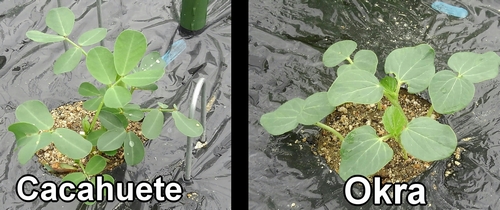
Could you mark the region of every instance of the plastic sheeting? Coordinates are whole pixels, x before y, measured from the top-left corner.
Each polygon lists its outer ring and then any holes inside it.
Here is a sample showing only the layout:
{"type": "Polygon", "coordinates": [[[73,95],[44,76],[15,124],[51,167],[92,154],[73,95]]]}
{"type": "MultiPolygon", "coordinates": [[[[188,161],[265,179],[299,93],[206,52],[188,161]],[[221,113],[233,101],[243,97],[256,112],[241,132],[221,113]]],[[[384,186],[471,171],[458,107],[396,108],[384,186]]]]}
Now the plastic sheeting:
{"type": "MultiPolygon", "coordinates": [[[[230,13],[231,1],[223,0],[209,1],[207,22],[210,26],[198,36],[184,38],[188,48],[167,67],[167,73],[158,83],[159,89],[152,93],[148,91],[135,91],[132,102],[144,107],[156,107],[157,100],[169,105],[177,104],[181,112],[187,115],[194,88],[199,78],[206,78],[207,98],[216,97],[213,105],[207,116],[206,130],[208,145],[194,152],[192,176],[192,184],[182,182],[184,157],[186,149],[186,138],[174,126],[171,116],[167,116],[161,136],[157,139],[147,142],[145,160],[136,166],[123,166],[112,172],[116,181],[150,181],[160,176],[166,181],[174,180],[182,183],[185,191],[181,200],[175,203],[166,202],[158,203],[154,199],[150,202],[103,202],[89,207],[77,201],[67,203],[61,202],[45,203],[39,200],[32,202],[24,202],[17,197],[15,190],[16,181],[23,174],[34,174],[41,182],[52,181],[58,183],[60,179],[46,173],[34,159],[23,166],[18,163],[14,135],[7,130],[8,125],[15,122],[15,108],[24,101],[34,99],[41,100],[51,109],[64,104],[82,99],[77,92],[80,82],[93,81],[83,62],[71,73],[56,75],[52,72],[53,61],[65,50],[61,43],[41,45],[30,40],[24,34],[30,29],[46,31],[45,16],[49,10],[59,6],[57,1],[0,1],[0,138],[2,142],[0,148],[0,209],[178,209],[230,209],[231,159],[231,82],[231,58],[231,20],[230,13]],[[195,193],[193,197],[188,198],[186,193],[195,193]]],[[[177,32],[181,1],[144,1],[106,1],[102,3],[103,27],[109,29],[103,45],[112,50],[114,41],[120,32],[127,28],[144,32],[148,42],[148,52],[155,51],[165,54],[171,41],[183,39],[177,32]]],[[[61,6],[69,7],[76,15],[75,27],[70,38],[74,40],[85,31],[98,27],[96,5],[96,1],[61,1],[61,6]]],[[[198,102],[196,117],[198,120],[201,106],[198,102]]]]}
{"type": "Polygon", "coordinates": [[[425,184],[427,193],[427,205],[411,207],[405,200],[401,206],[374,206],[372,199],[365,206],[351,206],[343,196],[344,181],[327,167],[324,160],[310,152],[310,144],[299,141],[305,138],[311,143],[318,131],[317,127],[302,126],[289,133],[279,136],[273,136],[266,132],[258,122],[261,115],[274,110],[281,104],[295,97],[305,98],[318,91],[326,91],[335,79],[335,72],[321,64],[322,53],[334,42],[348,39],[356,41],[359,49],[373,50],[379,56],[379,68],[376,75],[381,76],[384,58],[394,49],[428,43],[436,50],[436,70],[445,69],[447,60],[454,52],[465,51],[481,52],[490,51],[498,52],[500,45],[499,11],[500,3],[487,0],[471,1],[461,0],[444,2],[467,9],[469,13],[468,18],[460,19],[440,13],[431,8],[432,1],[398,1],[318,0],[300,1],[296,0],[282,1],[258,0],[250,2],[249,19],[249,125],[249,209],[465,209],[498,209],[500,205],[500,141],[498,105],[500,101],[499,77],[476,85],[475,96],[467,108],[455,114],[446,116],[445,120],[455,131],[459,140],[458,145],[466,149],[461,156],[461,166],[453,166],[454,173],[447,178],[443,175],[450,158],[436,162],[430,169],[413,180],[425,184]]]}

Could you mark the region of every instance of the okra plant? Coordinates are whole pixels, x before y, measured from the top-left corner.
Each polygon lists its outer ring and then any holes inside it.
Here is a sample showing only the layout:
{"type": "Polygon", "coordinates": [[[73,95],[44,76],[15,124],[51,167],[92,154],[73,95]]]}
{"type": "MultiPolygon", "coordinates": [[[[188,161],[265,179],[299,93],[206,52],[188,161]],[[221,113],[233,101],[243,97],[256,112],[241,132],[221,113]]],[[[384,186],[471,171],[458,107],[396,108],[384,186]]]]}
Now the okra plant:
{"type": "MultiPolygon", "coordinates": [[[[139,121],[143,120],[141,130],[143,135],[149,139],[155,139],[160,135],[164,121],[163,112],[170,112],[179,131],[190,137],[197,137],[202,134],[203,129],[200,123],[183,115],[175,104],[170,108],[165,104],[158,102],[158,108],[142,108],[138,105],[131,103],[133,93],[137,90],[146,90],[153,91],[158,88],[155,83],[164,76],[166,64],[157,51],[145,55],[147,46],[146,38],[141,32],[133,30],[126,30],[120,33],[115,42],[113,52],[103,46],[96,46],[87,51],[83,48],[97,43],[104,39],[107,33],[106,28],[98,28],[90,30],[80,35],[76,42],[68,38],[75,24],[75,16],[70,9],[63,7],[51,9],[48,13],[46,19],[46,25],[58,34],[51,34],[33,30],[27,31],[26,36],[32,40],[41,43],[68,42],[72,47],[57,58],[53,67],[54,74],[60,74],[74,70],[84,56],[86,66],[89,72],[99,84],[96,88],[91,82],[83,82],[79,87],[78,92],[81,96],[89,98],[83,104],[84,109],[96,112],[93,117],[86,116],[81,122],[83,131],[79,132],[64,128],[53,128],[54,121],[46,105],[38,100],[29,100],[19,105],[16,109],[15,114],[18,122],[11,124],[8,130],[14,133],[16,140],[16,145],[19,150],[18,157],[21,164],[27,163],[37,151],[52,143],[63,154],[72,159],[78,164],[78,168],[66,167],[81,171],[68,174],[62,179],[77,184],[85,180],[93,182],[96,175],[102,172],[105,168],[107,160],[102,155],[115,155],[118,149],[123,148],[125,161],[129,165],[139,164],[143,159],[145,151],[143,144],[135,133],[125,130],[130,121],[139,121]],[[90,157],[88,162],[84,165],[79,159],[90,157]],[[101,125],[100,129],[95,128],[98,119],[101,125]]],[[[104,175],[105,180],[114,182],[112,176],[104,175]]]]}
{"type": "Polygon", "coordinates": [[[407,154],[424,161],[435,161],[449,157],[457,147],[457,137],[450,126],[442,124],[430,117],[433,111],[443,114],[451,114],[463,109],[472,101],[475,91],[474,84],[494,78],[499,74],[500,57],[494,52],[488,52],[480,54],[471,52],[457,52],[450,57],[447,64],[451,70],[441,70],[436,73],[434,64],[435,52],[432,47],[426,44],[396,49],[387,56],[384,66],[384,70],[387,75],[380,80],[374,75],[377,69],[378,59],[375,53],[369,50],[358,50],[351,60],[351,56],[358,46],[354,41],[346,40],[335,43],[328,48],[323,55],[323,62],[326,67],[337,67],[337,77],[327,92],[318,92],[304,99],[296,98],[287,101],[274,111],[261,115],[260,124],[272,135],[280,135],[292,130],[297,127],[299,123],[305,125],[315,125],[331,132],[341,141],[341,161],[339,171],[341,178],[345,180],[354,175],[370,176],[374,174],[386,165],[393,157],[393,151],[385,141],[392,138],[398,142],[403,152],[403,157],[408,158],[407,154]],[[360,104],[371,104],[380,103],[382,97],[386,97],[392,104],[384,112],[382,122],[388,134],[384,136],[378,136],[374,128],[366,125],[354,129],[344,137],[337,131],[321,122],[326,116],[334,111],[337,106],[349,102],[360,104]],[[408,92],[415,94],[427,90],[432,104],[426,116],[414,118],[410,121],[405,115],[398,101],[399,91],[403,84],[406,84],[408,92]]]}

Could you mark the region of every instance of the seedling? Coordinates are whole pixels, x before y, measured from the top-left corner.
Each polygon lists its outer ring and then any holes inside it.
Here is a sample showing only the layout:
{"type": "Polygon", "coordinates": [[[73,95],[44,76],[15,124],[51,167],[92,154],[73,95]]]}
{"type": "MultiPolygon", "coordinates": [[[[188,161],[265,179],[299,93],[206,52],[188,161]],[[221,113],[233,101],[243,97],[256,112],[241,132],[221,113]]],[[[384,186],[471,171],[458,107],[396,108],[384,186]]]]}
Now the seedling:
{"type": "Polygon", "coordinates": [[[261,115],[260,124],[272,135],[281,135],[296,128],[298,124],[318,126],[333,133],[341,142],[339,175],[345,180],[354,175],[370,176],[374,174],[386,165],[393,157],[393,151],[385,141],[392,138],[402,147],[403,157],[407,158],[407,154],[424,161],[434,161],[443,159],[448,157],[454,152],[457,145],[457,137],[450,126],[442,124],[431,118],[433,111],[443,114],[451,114],[463,109],[471,102],[475,91],[474,84],[494,78],[498,75],[500,58],[495,52],[488,52],[481,54],[469,52],[459,52],[452,55],[448,61],[448,67],[452,70],[441,70],[436,73],[434,64],[435,52],[431,46],[423,44],[413,47],[407,47],[394,50],[387,56],[384,66],[384,70],[387,75],[379,81],[374,75],[377,69],[378,61],[376,54],[369,50],[359,50],[351,60],[352,53],[356,50],[357,45],[354,41],[346,40],[332,44],[325,52],[323,56],[323,62],[326,67],[334,67],[339,66],[337,70],[337,77],[327,92],[318,92],[305,99],[295,98],[284,103],[275,111],[261,115]],[[338,106],[344,103],[371,104],[380,103],[382,97],[386,97],[392,104],[385,111],[381,120],[388,135],[379,137],[373,127],[366,125],[354,129],[344,137],[334,129],[320,122],[338,106]],[[403,84],[407,85],[408,92],[414,94],[427,90],[429,94],[432,104],[425,117],[419,117],[409,120],[405,115],[398,101],[399,91],[403,84]]]}
{"type": "MultiPolygon", "coordinates": [[[[15,134],[19,160],[21,164],[27,163],[37,151],[52,143],[63,154],[72,159],[78,164],[79,168],[65,167],[68,171],[74,171],[65,176],[62,181],[70,181],[76,184],[86,180],[94,182],[96,175],[102,173],[106,165],[106,159],[102,154],[113,155],[120,148],[124,148],[124,157],[127,165],[136,165],[143,160],[145,151],[143,144],[136,134],[125,130],[130,121],[138,121],[143,120],[141,130],[143,135],[149,139],[155,139],[160,135],[164,121],[164,116],[162,112],[170,112],[179,131],[188,137],[199,137],[203,131],[201,124],[194,119],[190,119],[180,112],[175,103],[171,109],[165,104],[158,102],[158,108],[143,108],[131,103],[132,95],[136,90],[146,90],[153,91],[159,88],[155,83],[162,78],[165,73],[166,63],[158,52],[153,52],[145,56],[147,45],[146,38],[141,32],[133,30],[126,30],[120,33],[115,42],[113,52],[102,46],[93,47],[88,52],[82,48],[99,42],[105,38],[108,31],[104,28],[96,28],[83,33],[76,42],[68,39],[76,20],[73,12],[66,7],[50,9],[46,19],[47,26],[58,34],[56,35],[34,30],[27,31],[26,36],[34,41],[42,43],[50,43],[67,41],[72,47],[60,56],[56,61],[53,68],[56,75],[72,71],[76,68],[84,55],[88,71],[100,85],[96,86],[89,82],[83,82],[78,89],[79,95],[90,98],[82,104],[85,109],[97,113],[91,118],[87,117],[81,121],[83,130],[81,133],[65,128],[53,129],[54,121],[46,105],[38,100],[30,100],[23,103],[16,108],[15,114],[18,122],[11,124],[8,129],[15,134]],[[90,156],[85,166],[79,159],[90,156]],[[97,130],[96,123],[99,118],[102,127],[97,130]]],[[[104,174],[104,180],[114,182],[113,177],[104,174]]]]}

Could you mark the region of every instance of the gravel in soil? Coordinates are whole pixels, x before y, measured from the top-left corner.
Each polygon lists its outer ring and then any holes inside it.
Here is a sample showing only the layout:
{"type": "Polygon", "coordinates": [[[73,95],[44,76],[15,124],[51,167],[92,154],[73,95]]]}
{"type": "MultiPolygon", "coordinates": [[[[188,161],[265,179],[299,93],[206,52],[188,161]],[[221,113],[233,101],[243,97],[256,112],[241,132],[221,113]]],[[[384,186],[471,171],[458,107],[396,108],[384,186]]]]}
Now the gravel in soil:
{"type": "MultiPolygon", "coordinates": [[[[382,117],[386,108],[392,104],[384,97],[381,101],[381,109],[379,110],[376,104],[367,105],[348,103],[338,106],[334,112],[327,116],[325,124],[333,128],[344,136],[354,129],[363,125],[369,125],[373,127],[379,136],[387,135],[382,122],[382,117]]],[[[402,148],[393,138],[386,141],[393,150],[394,154],[393,159],[373,176],[380,176],[383,183],[409,182],[409,181],[425,171],[431,166],[432,162],[426,162],[415,158],[408,154],[408,159],[403,159],[402,148]]],[[[338,172],[340,164],[340,149],[341,143],[337,137],[328,131],[322,129],[316,143],[312,149],[315,154],[323,157],[330,168],[338,172]]],[[[409,121],[414,118],[427,115],[429,109],[431,104],[420,96],[408,93],[405,89],[400,89],[399,101],[402,108],[409,121]]],[[[435,119],[439,118],[441,115],[435,112],[430,116],[435,119]]]]}
{"type": "MultiPolygon", "coordinates": [[[[51,114],[55,122],[53,129],[60,128],[67,128],[78,133],[84,132],[81,123],[85,116],[88,116],[90,124],[95,112],[96,111],[88,111],[83,108],[83,101],[79,101],[69,104],[63,105],[51,111],[51,114]]],[[[79,169],[78,165],[71,159],[59,152],[52,142],[51,144],[34,153],[38,158],[39,163],[43,166],[49,165],[52,170],[51,172],[60,177],[64,177],[66,174],[77,171],[70,169],[63,165],[68,165],[73,167],[79,169]]],[[[123,148],[120,148],[114,156],[109,156],[105,154],[98,154],[107,159],[107,164],[105,170],[102,172],[110,171],[124,162],[123,148]]],[[[140,139],[144,143],[148,140],[142,135],[141,128],[141,123],[137,122],[129,121],[128,127],[125,129],[128,131],[133,131],[140,139]]],[[[92,154],[80,160],[80,161],[84,166],[90,158],[99,153],[93,150],[92,154]]],[[[100,123],[98,119],[95,128],[100,130],[100,123]]]]}

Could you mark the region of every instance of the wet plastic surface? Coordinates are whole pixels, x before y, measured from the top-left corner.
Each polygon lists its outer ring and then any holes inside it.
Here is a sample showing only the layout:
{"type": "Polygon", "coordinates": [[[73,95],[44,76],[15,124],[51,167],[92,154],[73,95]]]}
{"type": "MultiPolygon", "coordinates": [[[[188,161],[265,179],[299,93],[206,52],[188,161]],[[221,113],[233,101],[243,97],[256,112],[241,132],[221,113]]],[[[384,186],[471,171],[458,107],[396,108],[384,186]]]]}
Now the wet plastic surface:
{"type": "MultiPolygon", "coordinates": [[[[159,203],[154,200],[145,203],[135,202],[121,203],[117,201],[100,203],[89,207],[77,201],[68,203],[62,202],[45,203],[41,201],[25,202],[18,198],[15,191],[15,183],[22,174],[34,174],[40,182],[51,181],[58,183],[60,179],[46,173],[34,159],[22,167],[17,160],[17,151],[14,151],[14,135],[7,130],[8,125],[15,122],[15,108],[24,101],[34,99],[41,100],[51,109],[64,104],[82,99],[77,92],[80,82],[93,81],[83,62],[71,73],[56,75],[52,72],[52,66],[57,56],[65,52],[61,43],[41,45],[31,41],[24,34],[31,29],[46,31],[45,16],[49,10],[58,6],[57,1],[0,1],[0,137],[1,141],[0,152],[0,209],[179,209],[230,209],[231,171],[231,82],[231,19],[229,15],[231,2],[226,0],[218,0],[209,2],[207,21],[210,25],[202,34],[184,40],[188,48],[167,66],[167,74],[156,84],[160,87],[156,92],[144,91],[134,93],[132,102],[145,107],[156,107],[157,100],[169,105],[177,104],[181,111],[187,116],[193,90],[199,78],[205,78],[208,98],[215,97],[215,101],[207,116],[207,124],[206,128],[208,145],[195,151],[193,162],[192,184],[182,183],[184,157],[187,137],[182,135],[175,127],[171,114],[167,116],[161,136],[157,139],[147,142],[144,162],[132,167],[124,165],[113,172],[116,181],[150,181],[161,175],[165,181],[181,181],[186,193],[178,203],[165,202],[159,203]],[[193,197],[188,198],[187,193],[195,193],[193,197]]],[[[171,42],[182,38],[177,31],[181,0],[174,1],[105,1],[102,5],[103,27],[110,29],[103,45],[112,50],[114,41],[120,32],[126,29],[141,30],[148,40],[148,52],[155,51],[165,54],[171,42]]],[[[75,13],[76,21],[72,40],[85,31],[98,27],[95,1],[62,1],[61,6],[69,7],[75,13]]],[[[196,118],[199,119],[200,106],[198,102],[196,118]]]]}
{"type": "MultiPolygon", "coordinates": [[[[362,207],[351,206],[343,196],[343,182],[335,172],[331,172],[323,160],[310,152],[309,144],[299,141],[305,138],[311,142],[319,129],[305,125],[281,136],[272,136],[259,125],[259,119],[262,114],[275,110],[279,105],[295,97],[305,98],[318,91],[326,91],[335,78],[335,70],[324,67],[321,61],[322,55],[326,48],[337,41],[351,39],[358,43],[358,49],[370,49],[379,55],[378,76],[382,76],[384,59],[393,49],[427,43],[436,50],[436,70],[445,69],[447,60],[454,52],[463,51],[485,52],[490,50],[498,53],[500,46],[498,21],[500,5],[497,1],[453,1],[453,5],[463,7],[470,12],[464,20],[442,14],[430,8],[433,1],[373,1],[341,0],[282,1],[258,0],[250,2],[249,17],[249,146],[249,209],[410,209],[406,201],[400,206],[374,206],[372,200],[362,207]]],[[[453,166],[455,173],[446,178],[443,173],[450,158],[437,162],[425,173],[415,179],[427,186],[427,205],[412,207],[418,209],[500,209],[500,134],[499,130],[500,117],[498,106],[500,100],[499,77],[492,80],[477,84],[474,98],[467,108],[455,114],[446,116],[445,120],[455,131],[459,140],[458,145],[467,150],[461,154],[460,166],[453,166]]]]}

